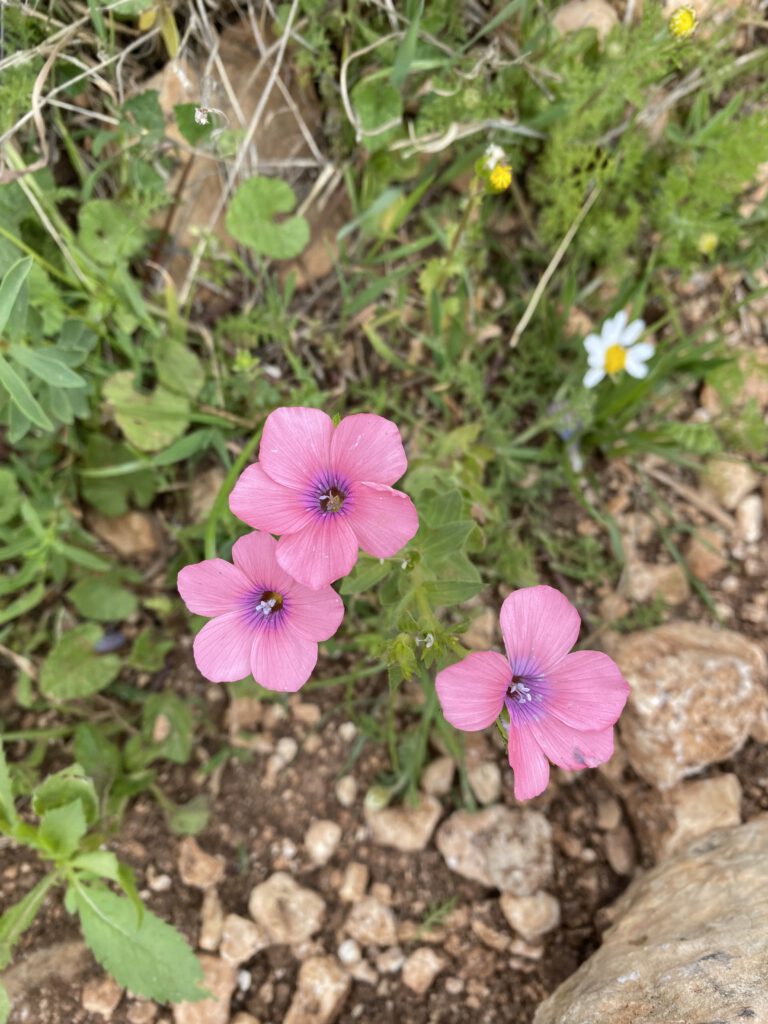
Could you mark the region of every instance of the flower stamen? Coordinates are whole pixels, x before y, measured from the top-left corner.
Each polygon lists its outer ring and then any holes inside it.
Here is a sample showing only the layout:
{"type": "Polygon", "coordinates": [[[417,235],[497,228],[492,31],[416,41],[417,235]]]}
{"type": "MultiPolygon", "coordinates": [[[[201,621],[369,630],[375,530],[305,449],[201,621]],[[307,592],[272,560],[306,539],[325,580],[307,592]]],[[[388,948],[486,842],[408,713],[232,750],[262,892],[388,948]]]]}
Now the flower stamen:
{"type": "Polygon", "coordinates": [[[334,513],[339,511],[342,507],[347,496],[346,493],[335,486],[330,486],[326,492],[319,495],[318,500],[321,511],[334,513]]]}
{"type": "Polygon", "coordinates": [[[255,607],[255,612],[261,614],[265,619],[269,618],[272,614],[280,611],[283,605],[283,597],[279,593],[270,591],[265,591],[261,596],[260,600],[255,607]]]}

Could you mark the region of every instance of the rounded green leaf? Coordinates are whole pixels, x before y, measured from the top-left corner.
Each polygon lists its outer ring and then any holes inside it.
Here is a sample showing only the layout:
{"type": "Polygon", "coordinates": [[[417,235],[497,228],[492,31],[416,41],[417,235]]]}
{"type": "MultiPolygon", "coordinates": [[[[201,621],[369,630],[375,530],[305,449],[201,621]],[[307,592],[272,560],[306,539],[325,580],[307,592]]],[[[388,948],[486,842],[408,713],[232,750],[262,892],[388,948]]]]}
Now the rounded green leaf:
{"type": "Polygon", "coordinates": [[[138,605],[138,600],[134,594],[107,577],[92,577],[79,580],[67,595],[82,617],[99,621],[110,622],[122,621],[134,613],[138,605]]]}
{"type": "Polygon", "coordinates": [[[123,371],[115,374],[105,382],[102,393],[112,407],[114,418],[128,440],[140,451],[153,452],[168,446],[185,432],[189,423],[189,401],[184,397],[159,386],[150,394],[135,390],[135,376],[129,371],[123,371]]]}
{"type": "Polygon", "coordinates": [[[63,635],[46,659],[40,673],[40,689],[45,696],[60,701],[85,697],[100,691],[110,684],[118,675],[121,665],[121,659],[113,654],[99,655],[94,652],[94,647],[103,634],[101,628],[94,624],[85,624],[74,628],[63,635]]]}
{"type": "Polygon", "coordinates": [[[226,215],[226,229],[236,241],[251,248],[261,255],[276,259],[288,259],[298,256],[307,245],[310,235],[309,225],[304,217],[296,216],[281,220],[274,220],[277,216],[292,212],[296,204],[296,197],[291,187],[285,182],[277,179],[262,177],[254,177],[243,183],[233,197],[226,215]]]}

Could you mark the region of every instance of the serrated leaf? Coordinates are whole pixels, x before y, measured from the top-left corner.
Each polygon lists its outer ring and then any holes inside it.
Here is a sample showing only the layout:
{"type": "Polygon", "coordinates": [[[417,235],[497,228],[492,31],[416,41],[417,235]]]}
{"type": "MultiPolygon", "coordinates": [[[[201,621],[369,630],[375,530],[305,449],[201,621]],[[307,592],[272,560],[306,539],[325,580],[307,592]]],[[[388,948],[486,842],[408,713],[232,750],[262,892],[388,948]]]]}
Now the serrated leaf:
{"type": "Polygon", "coordinates": [[[18,260],[8,269],[0,283],[0,334],[4,333],[14,306],[20,294],[33,263],[29,256],[18,260]]]}
{"type": "Polygon", "coordinates": [[[45,696],[60,701],[85,697],[98,692],[110,684],[120,671],[121,661],[115,654],[98,655],[94,653],[95,645],[101,637],[102,631],[96,624],[85,624],[76,627],[64,634],[46,659],[40,673],[40,689],[45,696]]]}
{"type": "Polygon", "coordinates": [[[153,452],[165,447],[181,436],[189,424],[189,403],[186,398],[159,386],[150,394],[138,392],[134,387],[135,377],[130,371],[122,371],[109,378],[103,387],[104,398],[110,403],[115,420],[127,439],[140,451],[153,452]]]}
{"type": "Polygon", "coordinates": [[[18,345],[12,345],[9,350],[14,360],[37,377],[54,388],[77,388],[86,386],[86,381],[56,357],[54,350],[48,352],[35,350],[18,345]]]}
{"type": "Polygon", "coordinates": [[[67,595],[82,617],[105,622],[115,622],[124,620],[134,613],[138,606],[138,600],[132,592],[123,587],[112,578],[107,577],[93,577],[82,579],[70,589],[67,595]]]}
{"type": "Polygon", "coordinates": [[[65,805],[45,812],[42,817],[38,833],[39,842],[46,850],[57,858],[68,858],[78,847],[80,841],[87,832],[87,826],[81,801],[77,799],[65,805]]]}
{"type": "Polygon", "coordinates": [[[45,430],[53,430],[53,424],[33,395],[25,381],[19,376],[4,357],[0,354],[0,383],[7,391],[12,403],[21,415],[31,423],[45,430]]]}
{"type": "Polygon", "coordinates": [[[121,985],[135,994],[161,1002],[199,1001],[207,995],[198,985],[203,979],[202,968],[187,943],[177,931],[146,909],[139,924],[131,900],[116,895],[101,886],[77,884],[74,891],[76,906],[84,938],[96,959],[121,985]]]}
{"type": "Polygon", "coordinates": [[[4,970],[11,960],[13,948],[23,933],[32,923],[48,891],[57,880],[56,876],[52,873],[43,878],[20,900],[14,905],[7,909],[0,917],[0,971],[4,970]]]}
{"type": "Polygon", "coordinates": [[[295,194],[288,183],[278,179],[262,177],[254,177],[243,183],[237,190],[230,203],[226,216],[226,229],[235,240],[262,255],[275,259],[289,259],[298,256],[306,246],[310,237],[309,225],[305,218],[296,216],[277,222],[274,217],[292,212],[296,204],[295,194]]]}
{"type": "Polygon", "coordinates": [[[92,824],[98,816],[98,799],[92,779],[86,776],[80,764],[73,764],[45,778],[35,789],[32,795],[32,809],[40,817],[48,811],[68,804],[73,800],[78,800],[82,805],[86,822],[92,824]]]}

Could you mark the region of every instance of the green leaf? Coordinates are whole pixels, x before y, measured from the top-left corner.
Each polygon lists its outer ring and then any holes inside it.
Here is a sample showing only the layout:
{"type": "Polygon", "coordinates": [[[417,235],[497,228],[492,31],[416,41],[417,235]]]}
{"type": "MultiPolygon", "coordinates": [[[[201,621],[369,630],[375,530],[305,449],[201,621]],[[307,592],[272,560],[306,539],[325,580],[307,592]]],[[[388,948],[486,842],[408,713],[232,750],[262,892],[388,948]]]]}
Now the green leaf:
{"type": "Polygon", "coordinates": [[[106,737],[99,727],[91,723],[83,722],[76,727],[74,737],[74,755],[88,777],[92,780],[98,794],[102,796],[109,790],[121,771],[122,761],[119,748],[106,737]]]}
{"type": "Polygon", "coordinates": [[[190,399],[194,399],[200,391],[205,381],[205,372],[199,360],[193,351],[184,344],[174,341],[163,341],[155,347],[154,361],[160,383],[170,391],[183,395],[190,399]]]}
{"type": "Polygon", "coordinates": [[[310,237],[309,225],[305,218],[296,216],[280,221],[275,220],[275,216],[292,212],[296,204],[296,198],[291,186],[278,178],[254,177],[243,183],[237,190],[230,203],[226,216],[226,229],[235,240],[261,255],[275,259],[288,259],[298,256],[306,246],[310,237]]]}
{"type": "Polygon", "coordinates": [[[48,811],[67,805],[74,800],[78,800],[82,805],[85,819],[88,824],[93,824],[98,817],[99,809],[97,795],[92,779],[86,776],[80,764],[73,764],[62,770],[46,777],[34,791],[32,795],[32,807],[35,814],[42,816],[48,811]]]}
{"type": "Polygon", "coordinates": [[[11,602],[0,610],[0,626],[20,616],[25,614],[42,601],[46,594],[46,585],[41,581],[36,583],[18,598],[11,602]]]}
{"type": "Polygon", "coordinates": [[[58,880],[56,874],[52,873],[42,878],[23,898],[4,912],[0,918],[0,971],[4,970],[11,960],[13,948],[23,933],[32,923],[48,891],[58,880]]]}
{"type": "Polygon", "coordinates": [[[377,559],[360,559],[352,572],[342,582],[338,592],[344,595],[351,595],[361,593],[370,589],[379,582],[393,570],[393,563],[389,561],[381,561],[377,559]]]}
{"type": "Polygon", "coordinates": [[[357,83],[351,94],[352,104],[358,116],[362,128],[367,134],[362,136],[361,143],[366,149],[373,151],[384,148],[402,132],[403,101],[399,89],[378,77],[371,76],[357,83]]]}
{"type": "Polygon", "coordinates": [[[11,1010],[11,1004],[6,990],[2,984],[0,984],[0,1024],[6,1024],[11,1010]]]}
{"type": "Polygon", "coordinates": [[[20,489],[15,475],[11,470],[0,466],[0,525],[7,523],[15,517],[18,512],[20,504],[20,489]]]}
{"type": "Polygon", "coordinates": [[[181,436],[189,426],[189,402],[185,397],[175,394],[159,385],[151,394],[140,393],[134,388],[135,378],[130,371],[121,371],[109,378],[103,387],[103,394],[112,407],[114,418],[128,440],[140,451],[153,452],[165,447],[181,436]]]}
{"type": "Polygon", "coordinates": [[[213,120],[210,116],[207,124],[199,124],[195,119],[195,112],[199,107],[193,103],[174,105],[174,112],[178,129],[185,140],[192,146],[196,146],[210,137],[215,127],[213,120]]]}
{"type": "Polygon", "coordinates": [[[154,631],[150,627],[146,627],[138,633],[134,641],[128,660],[129,664],[140,671],[155,672],[162,668],[167,654],[174,646],[174,641],[154,631]]]}
{"type": "Polygon", "coordinates": [[[436,529],[422,528],[424,535],[423,539],[417,538],[417,544],[424,560],[431,567],[439,565],[446,560],[455,556],[457,552],[462,552],[469,537],[476,526],[474,520],[461,520],[457,522],[448,523],[436,529]]]}
{"type": "Polygon", "coordinates": [[[96,875],[100,877],[106,878],[119,884],[120,880],[120,863],[116,855],[110,851],[102,850],[97,850],[79,854],[71,863],[73,868],[96,875]]]}
{"type": "Polygon", "coordinates": [[[136,611],[138,604],[136,596],[118,583],[112,577],[92,577],[82,579],[70,589],[67,595],[82,617],[98,621],[113,622],[125,620],[136,611]]]}
{"type": "Polygon", "coordinates": [[[38,351],[18,345],[12,345],[9,351],[13,359],[36,376],[55,388],[77,388],[86,386],[86,381],[61,361],[55,354],[55,350],[45,351],[38,351]]]}
{"type": "Polygon", "coordinates": [[[398,49],[390,77],[390,81],[395,88],[400,89],[407,77],[415,56],[420,25],[424,9],[424,0],[420,0],[417,9],[398,49]]]}
{"type": "Polygon", "coordinates": [[[27,257],[16,261],[8,270],[0,283],[0,333],[4,332],[14,306],[21,292],[23,286],[32,266],[33,262],[31,258],[27,257]]]}
{"type": "Polygon", "coordinates": [[[210,813],[208,800],[205,794],[199,794],[184,804],[166,808],[166,819],[171,830],[175,833],[181,835],[195,835],[204,829],[209,821],[210,813]]]}
{"type": "Polygon", "coordinates": [[[40,672],[40,689],[45,696],[58,701],[80,698],[99,692],[111,683],[119,673],[121,665],[120,658],[113,654],[97,655],[93,648],[102,635],[102,631],[96,624],[85,624],[74,628],[63,635],[45,661],[40,672]]]}
{"type": "Polygon", "coordinates": [[[184,765],[191,755],[193,740],[193,718],[187,702],[170,692],[149,695],[144,705],[142,715],[142,736],[145,742],[144,765],[158,758],[164,758],[184,765]]]}
{"type": "Polygon", "coordinates": [[[426,492],[424,497],[419,506],[422,517],[428,525],[436,528],[461,519],[463,510],[463,502],[461,494],[458,490],[452,489],[440,494],[430,491],[426,492]]]}
{"type": "Polygon", "coordinates": [[[431,581],[424,584],[425,590],[431,602],[437,606],[448,606],[468,600],[479,592],[482,588],[482,580],[466,579],[468,580],[457,580],[431,581]]]}
{"type": "Polygon", "coordinates": [[[0,354],[0,383],[6,389],[13,404],[24,417],[31,423],[45,430],[53,430],[53,424],[32,394],[25,382],[10,365],[4,357],[0,354]]]}
{"type": "Polygon", "coordinates": [[[2,743],[0,739],[0,810],[5,820],[10,826],[14,826],[17,820],[17,816],[10,777],[2,743]]]}
{"type": "Polygon", "coordinates": [[[142,218],[109,200],[94,199],[86,203],[79,210],[79,242],[86,254],[97,263],[107,266],[113,266],[126,261],[141,251],[145,242],[145,235],[142,218]]]}
{"type": "Polygon", "coordinates": [[[59,356],[68,366],[79,366],[85,361],[88,355],[94,348],[98,340],[97,334],[89,328],[83,321],[75,320],[67,320],[62,326],[56,349],[59,356]]]}
{"type": "MultiPolygon", "coordinates": [[[[131,472],[114,477],[102,478],[82,476],[80,485],[83,498],[105,516],[114,517],[124,514],[132,502],[140,508],[146,508],[151,502],[155,493],[155,481],[151,469],[138,468],[131,472]]],[[[92,434],[88,439],[85,455],[85,464],[89,469],[116,466],[135,458],[128,446],[97,434],[92,434]]]]}
{"type": "Polygon", "coordinates": [[[100,885],[75,884],[74,898],[84,939],[97,960],[121,985],[135,994],[161,1002],[198,1001],[207,995],[198,985],[203,979],[202,968],[189,946],[178,932],[146,909],[139,924],[131,900],[116,895],[100,885]]]}
{"type": "Polygon", "coordinates": [[[87,826],[81,801],[77,799],[66,805],[49,810],[43,814],[38,834],[41,845],[58,859],[67,859],[78,848],[80,841],[87,832],[87,826]]]}

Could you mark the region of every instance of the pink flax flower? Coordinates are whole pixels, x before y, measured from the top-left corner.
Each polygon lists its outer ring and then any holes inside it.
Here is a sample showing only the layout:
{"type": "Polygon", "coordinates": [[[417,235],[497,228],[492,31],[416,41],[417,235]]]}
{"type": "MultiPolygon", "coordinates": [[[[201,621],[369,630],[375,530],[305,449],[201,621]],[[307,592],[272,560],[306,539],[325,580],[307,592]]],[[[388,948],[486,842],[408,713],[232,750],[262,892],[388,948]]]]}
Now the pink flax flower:
{"type": "Polygon", "coordinates": [[[282,406],[268,416],[263,429],[258,462],[245,469],[230,495],[231,512],[254,528],[281,535],[277,548],[277,560],[282,568],[301,583],[313,589],[321,588],[349,573],[358,559],[358,547],[377,558],[393,556],[414,536],[418,528],[418,514],[409,497],[391,486],[403,475],[408,465],[397,424],[375,414],[358,414],[345,417],[335,428],[329,416],[319,409],[282,406]]]}
{"type": "Polygon", "coordinates": [[[297,583],[277,563],[275,553],[277,543],[269,534],[254,532],[240,538],[233,546],[234,565],[220,558],[210,559],[184,567],[178,574],[178,589],[190,612],[213,617],[196,636],[193,649],[195,662],[202,675],[214,682],[230,682],[244,679],[250,672],[259,684],[270,690],[295,692],[308,680],[317,662],[318,642],[330,638],[338,629],[344,614],[343,602],[330,586],[311,590],[297,583]]]}
{"type": "Polygon", "coordinates": [[[592,651],[569,652],[579,636],[580,618],[577,611],[560,592],[546,585],[520,589],[504,599],[499,620],[508,657],[494,652],[473,653],[437,675],[436,688],[445,718],[463,731],[479,731],[491,725],[501,715],[502,726],[508,737],[508,758],[514,773],[515,798],[525,801],[543,792],[549,781],[549,761],[572,772],[607,762],[613,754],[613,728],[627,700],[629,688],[616,664],[605,654],[592,651]]]}

